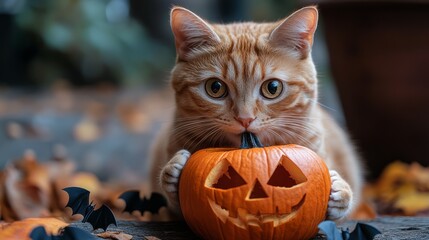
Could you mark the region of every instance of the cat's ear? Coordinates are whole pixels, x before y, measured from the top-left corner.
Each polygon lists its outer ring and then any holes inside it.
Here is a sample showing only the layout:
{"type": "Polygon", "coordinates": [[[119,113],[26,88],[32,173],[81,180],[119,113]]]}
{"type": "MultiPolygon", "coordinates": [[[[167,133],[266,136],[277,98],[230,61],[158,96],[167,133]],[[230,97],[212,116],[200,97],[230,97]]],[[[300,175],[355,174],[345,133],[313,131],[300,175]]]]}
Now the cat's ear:
{"type": "Polygon", "coordinates": [[[274,47],[277,48],[285,49],[299,55],[297,56],[303,59],[309,55],[313,43],[313,39],[315,31],[317,27],[318,17],[318,12],[316,7],[310,6],[312,7],[305,7],[295,12],[285,19],[279,23],[279,24],[271,33],[269,37],[269,44],[274,47]]]}
{"type": "Polygon", "coordinates": [[[198,50],[204,47],[213,46],[220,42],[220,38],[212,29],[209,24],[195,14],[188,10],[184,8],[178,7],[174,7],[171,12],[171,16],[170,20],[171,26],[175,39],[176,50],[178,55],[179,59],[183,60],[187,60],[191,56],[193,51],[198,50]]]}

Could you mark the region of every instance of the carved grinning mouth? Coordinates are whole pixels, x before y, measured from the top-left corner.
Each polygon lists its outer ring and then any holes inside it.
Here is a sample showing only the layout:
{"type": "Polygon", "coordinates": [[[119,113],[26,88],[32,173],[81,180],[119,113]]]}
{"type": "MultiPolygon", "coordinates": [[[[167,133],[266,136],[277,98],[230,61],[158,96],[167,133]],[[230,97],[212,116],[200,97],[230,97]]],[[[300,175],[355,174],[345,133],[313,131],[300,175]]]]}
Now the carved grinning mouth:
{"type": "Polygon", "coordinates": [[[289,221],[296,216],[297,212],[305,201],[305,194],[301,199],[296,205],[291,208],[291,212],[286,214],[274,213],[276,214],[253,214],[249,213],[246,209],[238,208],[237,211],[237,217],[231,216],[230,211],[223,208],[212,200],[209,199],[209,203],[212,209],[215,213],[218,218],[224,223],[228,220],[240,228],[247,229],[247,226],[257,226],[261,227],[264,223],[273,223],[273,227],[276,227],[285,223],[289,221]]]}

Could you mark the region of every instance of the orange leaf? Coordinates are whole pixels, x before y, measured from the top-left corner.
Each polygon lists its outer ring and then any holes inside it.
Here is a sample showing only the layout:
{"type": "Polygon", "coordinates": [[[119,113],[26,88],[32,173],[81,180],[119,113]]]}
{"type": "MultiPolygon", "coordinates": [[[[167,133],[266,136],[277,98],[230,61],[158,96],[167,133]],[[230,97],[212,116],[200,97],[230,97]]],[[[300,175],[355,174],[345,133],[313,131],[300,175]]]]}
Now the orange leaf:
{"type": "Polygon", "coordinates": [[[75,128],[74,131],[74,135],[76,139],[82,142],[91,142],[97,140],[101,135],[101,130],[94,120],[87,119],[83,119],[75,128]]]}
{"type": "Polygon", "coordinates": [[[132,235],[127,234],[123,232],[105,231],[107,232],[104,232],[97,234],[97,236],[103,238],[107,239],[120,240],[128,240],[132,239],[132,235]]]}
{"type": "Polygon", "coordinates": [[[58,219],[54,218],[29,218],[27,219],[13,222],[2,227],[0,231],[0,239],[17,240],[25,240],[30,239],[29,236],[31,232],[35,227],[40,226],[44,226],[48,234],[58,235],[61,228],[63,228],[68,225],[68,224],[58,219]]]}

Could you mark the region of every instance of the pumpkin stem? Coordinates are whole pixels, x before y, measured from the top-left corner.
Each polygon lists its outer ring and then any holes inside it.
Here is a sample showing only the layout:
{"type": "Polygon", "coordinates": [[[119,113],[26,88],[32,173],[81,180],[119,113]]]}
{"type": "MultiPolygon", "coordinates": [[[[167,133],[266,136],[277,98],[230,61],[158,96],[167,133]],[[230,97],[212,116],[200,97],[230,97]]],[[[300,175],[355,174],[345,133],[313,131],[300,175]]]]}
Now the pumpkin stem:
{"type": "Polygon", "coordinates": [[[243,149],[254,148],[259,147],[263,147],[263,146],[260,142],[258,138],[253,133],[249,132],[243,132],[241,136],[241,144],[240,148],[243,149]]]}

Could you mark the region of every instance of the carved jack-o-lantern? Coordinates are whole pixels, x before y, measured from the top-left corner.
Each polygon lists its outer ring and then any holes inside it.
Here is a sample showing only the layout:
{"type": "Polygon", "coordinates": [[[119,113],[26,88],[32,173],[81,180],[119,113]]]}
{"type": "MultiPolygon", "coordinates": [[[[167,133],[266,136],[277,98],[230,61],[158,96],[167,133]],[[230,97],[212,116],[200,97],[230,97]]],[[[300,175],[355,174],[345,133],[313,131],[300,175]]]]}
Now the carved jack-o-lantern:
{"type": "Polygon", "coordinates": [[[194,232],[206,239],[308,239],[317,233],[317,225],[325,219],[331,184],[329,172],[323,160],[314,152],[304,147],[296,145],[275,146],[244,149],[224,149],[216,148],[200,150],[192,155],[182,171],[179,184],[179,197],[182,212],[186,221],[194,232]]]}

